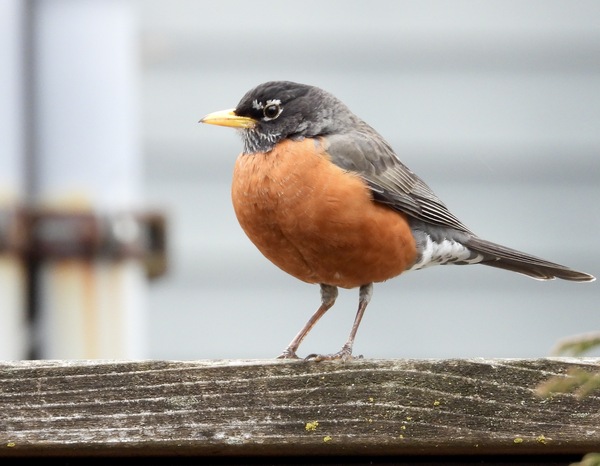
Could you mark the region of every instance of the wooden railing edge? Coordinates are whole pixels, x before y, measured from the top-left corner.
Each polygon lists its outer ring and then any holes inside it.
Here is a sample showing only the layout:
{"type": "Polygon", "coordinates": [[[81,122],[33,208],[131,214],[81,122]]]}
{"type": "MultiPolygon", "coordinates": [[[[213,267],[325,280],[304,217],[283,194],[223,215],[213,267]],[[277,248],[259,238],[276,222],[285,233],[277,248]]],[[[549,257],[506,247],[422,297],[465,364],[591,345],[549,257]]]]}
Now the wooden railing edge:
{"type": "Polygon", "coordinates": [[[600,358],[484,359],[485,358],[440,360],[364,359],[344,363],[265,360],[135,361],[28,361],[0,362],[0,456],[55,455],[197,455],[201,456],[260,455],[521,455],[580,454],[600,450],[600,397],[593,393],[582,399],[571,393],[540,397],[535,389],[550,377],[566,377],[574,369],[600,371],[600,358]]]}

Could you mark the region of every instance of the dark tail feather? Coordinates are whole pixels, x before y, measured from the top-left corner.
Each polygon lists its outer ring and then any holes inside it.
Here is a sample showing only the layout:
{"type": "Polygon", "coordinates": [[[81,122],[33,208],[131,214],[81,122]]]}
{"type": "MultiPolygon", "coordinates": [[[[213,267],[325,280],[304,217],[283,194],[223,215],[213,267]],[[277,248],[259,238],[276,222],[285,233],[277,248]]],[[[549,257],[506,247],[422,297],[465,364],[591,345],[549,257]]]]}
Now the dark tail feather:
{"type": "Polygon", "coordinates": [[[508,270],[527,275],[533,278],[541,280],[550,280],[556,278],[572,281],[585,282],[594,281],[595,277],[589,274],[577,271],[565,266],[547,261],[537,257],[512,249],[473,236],[464,244],[472,251],[482,254],[485,258],[480,264],[508,270]]]}

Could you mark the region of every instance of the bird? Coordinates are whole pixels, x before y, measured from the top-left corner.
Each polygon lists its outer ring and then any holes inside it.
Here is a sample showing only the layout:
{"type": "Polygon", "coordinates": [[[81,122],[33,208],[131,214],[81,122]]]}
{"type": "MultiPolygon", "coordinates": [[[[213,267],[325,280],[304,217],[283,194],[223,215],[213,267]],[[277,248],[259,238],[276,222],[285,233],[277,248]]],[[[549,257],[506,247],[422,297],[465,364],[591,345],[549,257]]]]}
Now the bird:
{"type": "Polygon", "coordinates": [[[244,95],[235,108],[211,113],[201,119],[200,123],[236,128],[241,135],[243,148],[234,165],[231,194],[235,214],[243,230],[263,255],[282,270],[302,281],[320,286],[321,305],[278,357],[284,359],[298,359],[297,351],[301,343],[317,322],[335,303],[339,288],[359,290],[358,309],[348,338],[340,351],[330,354],[309,354],[305,359],[316,361],[354,359],[353,346],[357,331],[373,293],[373,284],[385,281],[406,272],[444,264],[480,264],[523,274],[538,280],[560,279],[578,282],[595,281],[594,276],[480,238],[455,216],[424,181],[403,163],[386,140],[372,127],[356,115],[339,99],[319,87],[288,81],[269,81],[256,86],[244,95]]]}

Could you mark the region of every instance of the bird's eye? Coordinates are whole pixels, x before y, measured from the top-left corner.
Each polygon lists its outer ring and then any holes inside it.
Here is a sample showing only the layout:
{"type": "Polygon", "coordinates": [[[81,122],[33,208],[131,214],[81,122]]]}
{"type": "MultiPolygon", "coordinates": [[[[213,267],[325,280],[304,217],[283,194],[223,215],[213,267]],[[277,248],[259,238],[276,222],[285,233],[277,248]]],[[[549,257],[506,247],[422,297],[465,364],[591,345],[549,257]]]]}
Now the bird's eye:
{"type": "Polygon", "coordinates": [[[270,120],[274,119],[278,117],[282,110],[282,109],[278,103],[271,103],[267,105],[266,105],[263,110],[263,114],[266,120],[270,120]]]}

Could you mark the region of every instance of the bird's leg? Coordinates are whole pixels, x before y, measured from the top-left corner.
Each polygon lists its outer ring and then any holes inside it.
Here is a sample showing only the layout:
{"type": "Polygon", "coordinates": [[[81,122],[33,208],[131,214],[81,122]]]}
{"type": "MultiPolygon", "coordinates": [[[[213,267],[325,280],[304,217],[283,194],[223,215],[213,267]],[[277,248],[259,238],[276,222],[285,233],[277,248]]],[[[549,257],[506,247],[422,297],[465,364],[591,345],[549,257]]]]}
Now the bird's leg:
{"type": "Polygon", "coordinates": [[[352,350],[357,331],[363,316],[372,296],[373,288],[373,284],[371,283],[366,285],[361,286],[359,292],[359,304],[356,316],[348,338],[346,342],[340,351],[334,354],[325,355],[311,354],[306,358],[314,361],[333,360],[341,360],[345,361],[353,359],[352,350]]]}
{"type": "Polygon", "coordinates": [[[298,359],[296,352],[300,344],[317,322],[334,304],[338,295],[338,291],[337,287],[325,284],[321,284],[321,305],[315,313],[311,317],[302,329],[298,333],[287,347],[278,358],[281,359],[298,359]]]}

